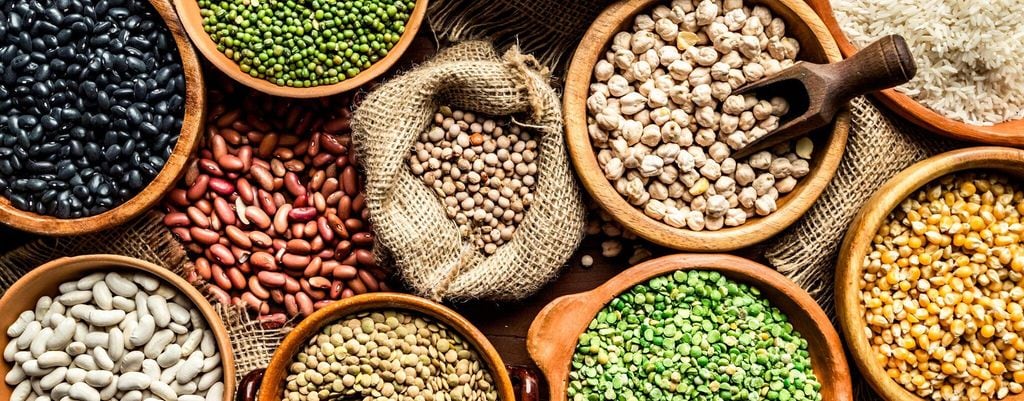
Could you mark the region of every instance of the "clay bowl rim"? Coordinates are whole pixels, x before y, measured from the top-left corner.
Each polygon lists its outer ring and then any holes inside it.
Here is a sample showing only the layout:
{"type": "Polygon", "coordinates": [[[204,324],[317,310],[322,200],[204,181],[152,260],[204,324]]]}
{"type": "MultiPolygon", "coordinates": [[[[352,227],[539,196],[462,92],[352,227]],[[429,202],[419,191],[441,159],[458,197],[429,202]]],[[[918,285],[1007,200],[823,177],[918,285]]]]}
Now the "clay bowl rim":
{"type": "Polygon", "coordinates": [[[260,78],[256,78],[241,71],[238,64],[216,49],[216,45],[204,29],[197,0],[171,0],[189,37],[205,58],[219,70],[232,79],[248,87],[269,95],[291,98],[316,98],[329,96],[355,89],[380,76],[389,70],[402,56],[408,49],[415,38],[424,19],[429,0],[417,0],[405,26],[405,30],[399,40],[386,55],[355,76],[334,84],[303,88],[281,86],[260,78]]]}
{"type": "Polygon", "coordinates": [[[823,393],[824,399],[835,401],[853,401],[852,382],[842,343],[836,330],[825,313],[810,295],[790,280],[768,267],[751,260],[727,254],[674,254],[646,261],[625,270],[593,290],[559,297],[544,307],[530,326],[527,338],[527,349],[530,356],[547,378],[550,400],[565,400],[569,372],[579,335],[586,329],[593,317],[613,299],[638,284],[680,270],[716,271],[737,282],[745,283],[761,290],[763,297],[768,298],[772,305],[784,311],[791,322],[801,322],[798,330],[806,340],[810,335],[821,336],[821,343],[814,347],[808,339],[815,375],[824,389],[832,388],[831,394],[823,393]],[[808,333],[806,329],[812,329],[814,333],[808,333]]]}
{"type": "MultiPolygon", "coordinates": [[[[214,334],[221,359],[224,388],[223,401],[232,401],[236,385],[234,351],[225,325],[210,302],[197,289],[182,278],[169,270],[149,262],[126,256],[107,254],[90,254],[55,259],[38,266],[16,281],[0,298],[0,310],[9,311],[17,301],[30,294],[52,295],[58,293],[57,287],[44,291],[39,289],[38,281],[53,278],[58,285],[96,271],[143,272],[151,275],[172,286],[187,297],[200,312],[207,322],[208,327],[214,334]]],[[[14,312],[0,314],[0,326],[4,330],[17,319],[22,311],[27,309],[22,308],[14,312]]],[[[0,397],[8,397],[13,389],[5,382],[0,384],[0,397]]],[[[6,375],[11,366],[0,357],[0,375],[6,375]]],[[[0,336],[0,347],[4,347],[10,342],[6,332],[0,336]]],[[[30,308],[34,308],[36,297],[33,296],[30,308]]]]}
{"type": "MultiPolygon", "coordinates": [[[[989,126],[969,124],[946,117],[917,102],[912,98],[893,89],[887,89],[871,94],[891,110],[914,124],[932,132],[957,139],[985,144],[1020,147],[1024,145],[1024,135],[1019,135],[1024,129],[1024,117],[989,126]]],[[[829,0],[807,0],[808,4],[820,17],[838,45],[844,58],[852,56],[858,51],[839,26],[829,0]]]]}
{"type": "Polygon", "coordinates": [[[182,118],[182,127],[176,144],[170,156],[153,180],[127,201],[99,214],[82,218],[64,219],[17,209],[6,197],[0,195],[0,222],[14,228],[42,235],[63,236],[85,234],[116,227],[141,214],[153,206],[173,187],[184,172],[189,158],[198,145],[206,114],[206,88],[199,60],[168,0],[148,0],[154,9],[158,12],[171,34],[177,47],[185,81],[185,106],[182,118]]]}
{"type": "MultiPolygon", "coordinates": [[[[983,146],[956,150],[940,154],[921,161],[902,171],[882,185],[867,202],[851,223],[843,241],[837,264],[835,283],[838,316],[850,353],[858,368],[871,386],[884,399],[889,401],[926,400],[905,389],[886,374],[885,370],[875,359],[876,354],[867,339],[864,330],[868,326],[862,304],[859,285],[864,257],[870,251],[872,238],[892,210],[907,197],[929,182],[952,173],[969,170],[996,171],[1013,176],[1024,177],[1024,150],[990,146],[983,146]]],[[[1024,401],[1024,393],[1006,397],[1005,401],[1024,401]]]]}
{"type": "Polygon", "coordinates": [[[390,292],[375,292],[355,296],[330,303],[302,320],[288,334],[274,353],[261,381],[256,401],[279,401],[283,383],[294,357],[313,335],[317,334],[321,328],[347,316],[364,311],[402,310],[426,316],[453,329],[472,345],[490,369],[500,400],[515,401],[511,379],[503,361],[499,354],[487,338],[463,316],[441,304],[409,294],[390,292]]]}
{"type": "MultiPolygon", "coordinates": [[[[566,138],[574,168],[583,185],[594,200],[613,218],[631,231],[646,239],[659,245],[679,250],[705,252],[728,251],[746,247],[770,238],[792,224],[810,209],[833,177],[845,150],[850,124],[850,114],[846,111],[839,112],[827,138],[815,138],[815,148],[811,163],[811,172],[801,179],[793,191],[780,198],[777,211],[767,216],[749,218],[745,224],[735,227],[725,227],[717,231],[694,231],[683,228],[675,228],[649,217],[626,201],[605,177],[597,161],[587,129],[586,100],[592,80],[592,68],[615,34],[629,24],[635,15],[650,8],[661,0],[620,0],[605,9],[591,25],[574,55],[567,74],[563,104],[566,138]]],[[[830,62],[841,61],[841,53],[822,22],[806,4],[799,0],[755,0],[750,3],[766,6],[787,23],[787,29],[799,29],[816,39],[813,45],[830,62]]]]}

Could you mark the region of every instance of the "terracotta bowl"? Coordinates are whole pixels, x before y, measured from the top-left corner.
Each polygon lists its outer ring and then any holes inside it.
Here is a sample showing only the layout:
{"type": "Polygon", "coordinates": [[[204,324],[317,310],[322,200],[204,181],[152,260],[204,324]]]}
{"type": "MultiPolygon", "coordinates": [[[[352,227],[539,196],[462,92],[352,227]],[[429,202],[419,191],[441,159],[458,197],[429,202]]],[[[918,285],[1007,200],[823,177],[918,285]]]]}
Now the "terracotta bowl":
{"type": "MultiPolygon", "coordinates": [[[[894,112],[916,125],[935,133],[962,140],[987,144],[1019,147],[1024,146],[1024,119],[1013,120],[990,126],[982,126],[965,123],[948,118],[919,103],[910,97],[893,89],[887,89],[882,91],[874,92],[873,96],[894,112]]],[[[858,51],[842,31],[835,17],[829,0],[806,0],[809,5],[820,17],[838,45],[843,57],[849,57],[858,51]]]]}
{"type": "Polygon", "coordinates": [[[403,34],[387,55],[376,62],[369,68],[352,77],[335,84],[304,88],[282,86],[260,78],[256,78],[242,71],[237,63],[218,50],[216,44],[204,30],[202,18],[197,0],[173,0],[174,6],[189,37],[206,59],[222,72],[236,81],[254,89],[270,95],[292,98],[313,98],[324,97],[355,89],[383,74],[399,60],[413,41],[424,18],[429,0],[417,0],[408,20],[403,34]]]}
{"type": "Polygon", "coordinates": [[[787,315],[796,330],[807,340],[815,374],[822,386],[820,391],[825,401],[849,401],[853,399],[850,373],[839,337],[826,315],[810,296],[791,281],[768,267],[743,258],[724,254],[677,254],[654,259],[627,269],[596,289],[555,299],[540,312],[528,331],[527,348],[531,357],[546,376],[549,388],[549,400],[556,401],[566,400],[570,365],[579,337],[599,311],[618,295],[641,283],[680,270],[697,270],[716,271],[733,280],[758,288],[765,298],[787,315]]]}
{"type": "MultiPolygon", "coordinates": [[[[153,275],[174,287],[188,298],[205,318],[209,328],[215,335],[217,346],[221,356],[221,366],[223,370],[224,393],[223,401],[231,401],[234,394],[235,384],[235,364],[232,346],[225,326],[211,305],[196,288],[169,270],[151,263],[133,258],[116,255],[97,254],[62,258],[51,261],[36,268],[21,278],[4,293],[0,301],[0,325],[4,331],[17,319],[22,311],[34,309],[37,300],[43,296],[53,296],[59,293],[58,288],[61,283],[75,280],[94,272],[109,272],[113,271],[130,273],[143,272],[153,275]]],[[[4,382],[0,382],[0,399],[10,399],[13,387],[4,382]]],[[[0,357],[0,375],[6,375],[12,367],[0,357]]],[[[0,347],[6,347],[10,339],[6,334],[0,334],[0,347]]]]}
{"type": "MultiPolygon", "coordinates": [[[[717,231],[694,231],[673,227],[651,218],[625,200],[605,177],[599,165],[588,134],[586,102],[592,77],[592,68],[604,53],[615,34],[630,27],[635,16],[663,2],[659,0],[626,1],[620,0],[608,7],[593,23],[575,53],[568,72],[563,104],[567,140],[571,158],[582,183],[596,202],[616,220],[639,236],[663,246],[681,250],[707,252],[739,249],[762,241],[780,232],[794,222],[807,211],[833,177],[845,149],[851,117],[847,111],[840,112],[828,132],[812,133],[815,144],[810,173],[801,179],[793,191],[779,199],[777,211],[765,217],[753,217],[739,227],[727,227],[717,231]]],[[[839,50],[821,20],[800,0],[753,0],[746,3],[763,5],[786,22],[787,34],[797,39],[802,46],[798,59],[821,63],[841,61],[839,50]]]]}
{"type": "Polygon", "coordinates": [[[25,211],[15,208],[7,198],[0,196],[0,222],[18,229],[44,235],[63,236],[84,234],[99,231],[121,225],[144,212],[157,203],[174,185],[183,172],[189,156],[196,148],[203,125],[206,106],[206,93],[203,75],[198,59],[189,41],[185,36],[182,26],[172,8],[169,0],[150,0],[151,4],[163,19],[175,41],[182,64],[186,87],[184,116],[178,141],[171,155],[156,177],[131,199],[101,214],[82,218],[64,219],[25,211]]]}
{"type": "Polygon", "coordinates": [[[512,385],[508,372],[498,353],[484,335],[462,316],[442,305],[422,298],[406,294],[381,292],[360,295],[334,302],[305,318],[288,334],[275,353],[265,371],[259,370],[247,375],[240,387],[239,400],[280,401],[283,393],[288,370],[296,354],[307,345],[310,338],[319,333],[322,328],[350,315],[366,311],[400,310],[424,315],[453,329],[475,349],[491,372],[500,400],[507,401],[515,401],[512,385]]]}
{"type": "MultiPolygon", "coordinates": [[[[859,287],[865,257],[871,251],[873,238],[881,225],[895,207],[906,198],[923,186],[936,179],[952,173],[968,170],[982,170],[995,171],[1019,178],[1024,178],[1024,150],[999,147],[976,147],[952,151],[935,156],[913,165],[892,178],[876,191],[850,225],[842,245],[836,272],[836,292],[837,308],[842,328],[853,359],[871,386],[887,401],[925,401],[887,376],[885,368],[876,361],[877,354],[871,347],[864,330],[868,327],[859,287]]],[[[1024,401],[1024,393],[1005,397],[1006,401],[1024,401]]]]}

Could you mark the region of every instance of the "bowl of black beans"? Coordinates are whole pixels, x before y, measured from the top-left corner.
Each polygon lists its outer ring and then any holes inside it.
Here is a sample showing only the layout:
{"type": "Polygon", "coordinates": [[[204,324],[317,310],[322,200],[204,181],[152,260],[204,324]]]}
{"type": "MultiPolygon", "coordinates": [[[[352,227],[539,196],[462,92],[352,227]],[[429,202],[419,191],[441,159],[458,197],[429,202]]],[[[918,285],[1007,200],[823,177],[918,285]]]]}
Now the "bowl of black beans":
{"type": "Polygon", "coordinates": [[[201,133],[205,102],[205,91],[200,64],[168,0],[4,0],[0,2],[0,222],[19,229],[47,235],[70,235],[96,231],[119,225],[151,208],[180,177],[201,133]]]}

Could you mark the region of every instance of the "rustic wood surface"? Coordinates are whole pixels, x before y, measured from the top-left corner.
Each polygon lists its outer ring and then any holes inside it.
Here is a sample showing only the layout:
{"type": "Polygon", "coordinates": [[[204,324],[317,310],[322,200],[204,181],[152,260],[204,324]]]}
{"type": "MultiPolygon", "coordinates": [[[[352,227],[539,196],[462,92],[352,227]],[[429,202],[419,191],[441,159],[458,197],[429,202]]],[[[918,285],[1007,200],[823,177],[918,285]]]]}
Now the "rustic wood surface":
{"type": "Polygon", "coordinates": [[[41,215],[16,209],[6,197],[0,197],[0,222],[23,230],[46,235],[75,235],[99,231],[120,225],[138,216],[156,204],[168,190],[172,188],[183,173],[190,154],[196,149],[202,131],[206,108],[206,91],[200,61],[189,42],[169,0],[150,0],[151,4],[164,20],[177,46],[182,64],[186,87],[184,116],[181,131],[176,145],[170,157],[155,178],[138,194],[126,202],[101,214],[75,219],[59,219],[55,217],[41,215]]]}
{"type": "Polygon", "coordinates": [[[271,95],[294,98],[315,98],[328,96],[348,91],[361,86],[382,75],[402,59],[403,55],[414,41],[425,17],[428,0],[417,0],[406,26],[406,31],[386,56],[355,76],[335,84],[304,88],[281,86],[263,79],[254,77],[242,71],[236,62],[217,50],[217,45],[204,30],[197,0],[173,0],[174,6],[189,37],[205,58],[219,70],[235,80],[251,88],[271,95]]]}
{"type": "MultiPolygon", "coordinates": [[[[872,250],[873,238],[891,210],[911,194],[927,183],[953,172],[981,168],[996,169],[1018,177],[1024,176],[1024,150],[996,147],[974,147],[947,152],[919,162],[892,178],[877,190],[851,224],[840,251],[836,273],[836,291],[837,309],[840,323],[847,336],[847,343],[852,358],[871,386],[886,400],[906,400],[925,401],[889,378],[884,367],[876,361],[877,352],[872,349],[863,328],[868,327],[860,297],[859,287],[865,255],[872,250]]],[[[1024,401],[1024,394],[1015,394],[1004,399],[1008,401],[1024,401]]]]}
{"type": "MultiPolygon", "coordinates": [[[[801,179],[793,191],[778,200],[778,210],[768,216],[750,218],[744,225],[724,228],[717,231],[695,231],[672,227],[646,216],[643,211],[629,204],[605,177],[594,153],[587,128],[586,105],[593,67],[614,34],[628,26],[635,15],[646,9],[657,0],[630,1],[622,0],[611,5],[598,17],[586,34],[574,56],[568,71],[563,98],[566,138],[571,158],[581,182],[597,203],[610,212],[621,224],[642,237],[664,246],[680,250],[708,252],[735,250],[764,240],[779,233],[806,212],[831,180],[845,149],[851,115],[845,111],[838,115],[829,135],[815,135],[815,149],[809,174],[801,179]]],[[[787,32],[801,43],[801,50],[798,59],[820,63],[839,62],[841,58],[838,48],[820,19],[801,0],[759,0],[755,2],[771,9],[774,14],[786,22],[787,32]]]]}
{"type": "MultiPolygon", "coordinates": [[[[898,92],[894,88],[876,92],[873,96],[887,107],[912,123],[937,134],[948,136],[960,140],[996,145],[1020,147],[1024,145],[1024,119],[1013,120],[990,126],[978,126],[949,119],[922,105],[908,96],[898,92]]],[[[833,13],[829,0],[805,0],[821,18],[836,41],[844,57],[848,57],[857,52],[857,48],[853,45],[842,31],[833,13]]]]}
{"type": "MultiPolygon", "coordinates": [[[[213,307],[199,291],[185,280],[169,270],[151,263],[137,259],[115,255],[88,255],[76,257],[56,259],[43,265],[26,275],[27,280],[20,280],[5,292],[0,302],[0,327],[9,327],[20,315],[21,311],[33,310],[38,299],[46,295],[53,296],[58,294],[57,286],[67,281],[75,280],[95,271],[109,271],[112,266],[121,271],[129,273],[146,272],[176,288],[191,301],[208,322],[208,328],[213,331],[221,357],[221,361],[224,375],[224,390],[223,401],[231,401],[234,395],[235,383],[235,370],[234,355],[226,328],[213,307]]],[[[0,399],[8,400],[14,388],[5,382],[0,382],[0,399]]],[[[6,376],[11,367],[5,360],[0,359],[0,375],[6,376]]],[[[0,335],[0,348],[6,347],[10,340],[6,335],[0,335]]]]}

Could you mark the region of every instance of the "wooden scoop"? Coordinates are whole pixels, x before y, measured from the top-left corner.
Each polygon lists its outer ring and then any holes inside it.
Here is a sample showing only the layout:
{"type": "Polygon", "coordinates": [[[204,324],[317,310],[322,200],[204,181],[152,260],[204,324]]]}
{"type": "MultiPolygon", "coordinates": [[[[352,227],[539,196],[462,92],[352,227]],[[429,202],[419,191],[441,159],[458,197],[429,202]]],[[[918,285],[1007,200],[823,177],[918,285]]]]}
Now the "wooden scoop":
{"type": "Polygon", "coordinates": [[[762,98],[769,96],[780,96],[789,102],[790,108],[786,115],[781,117],[782,123],[780,127],[754,140],[734,153],[731,158],[738,159],[801,136],[831,123],[838,110],[854,97],[870,92],[897,86],[910,80],[916,74],[916,65],[904,39],[897,35],[889,35],[881,38],[847,59],[833,64],[819,64],[800,62],[770,77],[737,89],[734,94],[756,93],[762,98]]]}

